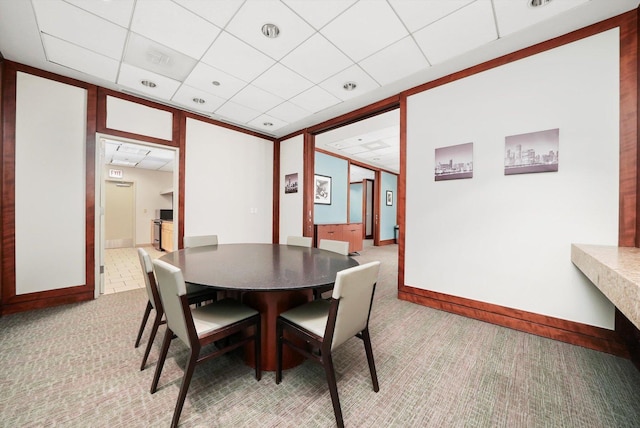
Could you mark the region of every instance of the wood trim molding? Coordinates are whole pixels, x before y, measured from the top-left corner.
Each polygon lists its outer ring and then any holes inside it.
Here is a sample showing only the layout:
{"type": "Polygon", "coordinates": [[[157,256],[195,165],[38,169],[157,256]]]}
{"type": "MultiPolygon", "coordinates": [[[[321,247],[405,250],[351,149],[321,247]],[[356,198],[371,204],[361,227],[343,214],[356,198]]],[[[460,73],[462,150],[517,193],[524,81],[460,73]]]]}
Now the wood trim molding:
{"type": "Polygon", "coordinates": [[[280,212],[280,169],[280,140],[275,140],[273,143],[273,190],[272,213],[272,243],[277,244],[280,242],[279,232],[280,212]]]}
{"type": "Polygon", "coordinates": [[[610,330],[524,311],[487,303],[407,286],[400,286],[397,298],[425,306],[524,332],[608,353],[625,358],[630,358],[626,347],[618,334],[610,330]]]}
{"type": "Polygon", "coordinates": [[[178,115],[178,126],[179,132],[177,136],[177,140],[179,151],[179,155],[178,162],[179,166],[178,171],[178,198],[177,202],[178,216],[178,249],[182,249],[184,236],[185,223],[184,218],[185,218],[186,168],[186,115],[182,112],[178,115]]]}
{"type": "Polygon", "coordinates": [[[398,287],[405,285],[405,245],[404,234],[406,222],[406,170],[407,160],[406,156],[407,150],[407,95],[402,95],[400,99],[400,138],[399,142],[400,148],[400,173],[398,177],[397,188],[397,196],[396,200],[397,206],[397,223],[399,227],[398,234],[398,287]]]}
{"type": "Polygon", "coordinates": [[[303,184],[303,236],[315,238],[314,217],[314,184],[315,152],[314,148],[315,144],[315,136],[308,132],[303,133],[303,173],[304,177],[303,184]]]}
{"type": "Polygon", "coordinates": [[[349,164],[358,166],[367,169],[374,171],[379,171],[398,176],[399,174],[395,172],[375,166],[363,163],[357,160],[352,159],[339,154],[322,149],[318,148],[315,148],[315,151],[323,154],[345,160],[349,162],[349,164]]]}
{"type": "Polygon", "coordinates": [[[2,73],[2,185],[2,204],[1,213],[2,243],[1,274],[2,288],[0,304],[0,315],[67,303],[93,299],[95,290],[95,146],[97,95],[97,88],[93,85],[20,64],[7,61],[2,73]],[[85,283],[63,288],[19,295],[16,294],[15,250],[15,149],[17,86],[17,72],[22,72],[84,89],[87,91],[86,131],[85,140],[86,144],[85,205],[85,231],[86,235],[85,256],[85,283]]]}

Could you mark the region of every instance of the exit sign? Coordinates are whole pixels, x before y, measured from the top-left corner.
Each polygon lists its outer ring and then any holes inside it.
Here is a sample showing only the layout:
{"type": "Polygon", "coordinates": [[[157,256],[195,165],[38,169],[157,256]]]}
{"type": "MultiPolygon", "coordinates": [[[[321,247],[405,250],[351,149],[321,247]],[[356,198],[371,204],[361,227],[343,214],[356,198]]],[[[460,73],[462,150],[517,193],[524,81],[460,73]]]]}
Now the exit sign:
{"type": "Polygon", "coordinates": [[[109,177],[112,178],[123,178],[123,170],[115,169],[109,169],[109,177]]]}

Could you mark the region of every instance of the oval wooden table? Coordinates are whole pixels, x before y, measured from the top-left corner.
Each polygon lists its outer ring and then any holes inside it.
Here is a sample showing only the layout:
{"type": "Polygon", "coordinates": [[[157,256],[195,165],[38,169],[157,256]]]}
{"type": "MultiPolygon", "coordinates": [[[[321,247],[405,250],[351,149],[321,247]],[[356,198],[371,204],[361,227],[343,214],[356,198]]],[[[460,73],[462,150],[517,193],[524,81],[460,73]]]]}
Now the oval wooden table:
{"type": "MultiPolygon", "coordinates": [[[[351,257],[315,248],[272,244],[226,244],[222,245],[199,247],[184,249],[163,255],[160,259],[181,269],[186,282],[215,288],[220,290],[240,292],[243,302],[261,313],[262,331],[262,370],[273,371],[276,367],[276,319],[280,313],[311,300],[313,288],[329,285],[335,282],[337,272],[358,265],[357,261],[351,257]]],[[[302,357],[285,347],[283,354],[283,368],[289,368],[301,363],[302,357]]],[[[253,365],[253,352],[245,352],[248,364],[253,365]]]]}

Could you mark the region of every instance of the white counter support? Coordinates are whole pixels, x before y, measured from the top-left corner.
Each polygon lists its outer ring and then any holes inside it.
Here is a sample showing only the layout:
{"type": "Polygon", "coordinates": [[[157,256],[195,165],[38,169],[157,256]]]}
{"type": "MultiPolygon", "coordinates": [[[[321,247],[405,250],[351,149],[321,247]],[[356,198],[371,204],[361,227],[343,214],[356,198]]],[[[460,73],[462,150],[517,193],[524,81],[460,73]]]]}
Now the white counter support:
{"type": "Polygon", "coordinates": [[[640,248],[576,244],[572,244],[571,253],[571,260],[596,286],[636,327],[640,330],[640,248]]]}

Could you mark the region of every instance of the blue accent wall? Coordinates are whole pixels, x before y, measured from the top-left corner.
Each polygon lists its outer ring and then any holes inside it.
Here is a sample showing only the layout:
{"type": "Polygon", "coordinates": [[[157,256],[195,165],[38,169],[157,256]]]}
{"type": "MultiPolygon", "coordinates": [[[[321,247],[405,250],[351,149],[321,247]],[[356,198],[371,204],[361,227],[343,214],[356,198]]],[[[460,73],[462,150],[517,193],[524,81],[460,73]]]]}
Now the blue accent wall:
{"type": "Polygon", "coordinates": [[[397,175],[381,172],[381,183],[380,187],[381,191],[380,198],[380,240],[385,240],[394,239],[394,226],[396,225],[397,213],[397,175]],[[387,197],[387,191],[393,191],[392,197],[393,199],[391,206],[386,205],[387,197]]]}
{"type": "Polygon", "coordinates": [[[350,183],[350,214],[349,219],[350,223],[362,223],[363,199],[363,183],[350,183]]]}
{"type": "Polygon", "coordinates": [[[349,184],[348,171],[348,163],[346,160],[324,154],[315,151],[315,174],[331,177],[332,181],[331,190],[331,205],[318,204],[314,204],[314,224],[322,224],[347,223],[347,205],[349,184]]]}

